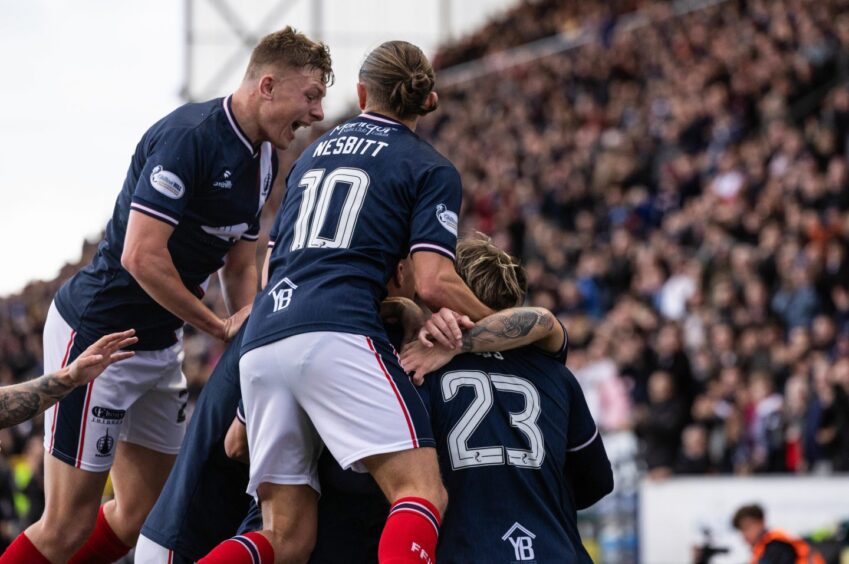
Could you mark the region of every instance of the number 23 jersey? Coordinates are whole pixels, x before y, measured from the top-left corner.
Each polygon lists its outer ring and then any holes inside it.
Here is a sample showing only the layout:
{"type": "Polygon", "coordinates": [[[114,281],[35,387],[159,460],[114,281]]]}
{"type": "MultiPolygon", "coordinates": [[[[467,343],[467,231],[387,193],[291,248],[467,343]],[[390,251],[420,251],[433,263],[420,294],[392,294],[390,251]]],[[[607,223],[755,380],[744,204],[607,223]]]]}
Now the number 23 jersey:
{"type": "Polygon", "coordinates": [[[436,252],[454,261],[462,188],[456,167],[404,125],[376,113],[364,113],[331,129],[305,150],[289,172],[285,196],[272,231],[274,247],[270,259],[268,284],[255,300],[242,350],[243,354],[249,350],[295,334],[318,331],[334,331],[386,338],[379,315],[379,304],[386,295],[385,287],[401,258],[419,251],[436,252]]]}
{"type": "Polygon", "coordinates": [[[563,364],[565,348],[558,359],[532,346],[500,353],[460,354],[442,369],[428,375],[419,391],[430,415],[442,473],[450,499],[441,530],[437,559],[441,563],[527,562],[548,563],[591,563],[579,537],[572,489],[565,472],[567,458],[595,439],[597,430],[575,376],[563,364]]]}

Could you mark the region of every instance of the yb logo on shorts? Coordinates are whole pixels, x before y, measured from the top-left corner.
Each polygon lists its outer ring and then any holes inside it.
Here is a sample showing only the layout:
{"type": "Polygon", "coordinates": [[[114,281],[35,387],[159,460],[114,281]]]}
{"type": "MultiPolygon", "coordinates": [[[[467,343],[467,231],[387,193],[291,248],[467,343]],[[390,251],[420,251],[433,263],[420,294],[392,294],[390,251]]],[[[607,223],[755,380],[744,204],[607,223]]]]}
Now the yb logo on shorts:
{"type": "Polygon", "coordinates": [[[502,541],[509,541],[513,548],[515,561],[522,562],[526,562],[533,561],[535,557],[535,553],[533,549],[533,539],[535,539],[535,535],[517,522],[502,536],[502,541]]]}
{"type": "Polygon", "coordinates": [[[272,297],[274,302],[273,309],[273,313],[276,313],[287,308],[290,305],[294,290],[298,288],[288,277],[284,277],[281,281],[274,285],[268,293],[268,295],[272,297]],[[280,288],[285,283],[288,287],[284,288],[280,288]]]}

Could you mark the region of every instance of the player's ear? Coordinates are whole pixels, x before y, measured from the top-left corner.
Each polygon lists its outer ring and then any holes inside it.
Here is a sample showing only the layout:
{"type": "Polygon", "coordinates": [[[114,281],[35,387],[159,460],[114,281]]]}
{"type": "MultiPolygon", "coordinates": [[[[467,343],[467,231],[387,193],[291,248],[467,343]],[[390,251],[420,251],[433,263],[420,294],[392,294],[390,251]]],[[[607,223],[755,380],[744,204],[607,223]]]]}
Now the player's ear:
{"type": "Polygon", "coordinates": [[[367,93],[365,85],[361,82],[357,82],[357,87],[358,105],[361,110],[365,110],[366,106],[367,98],[367,93]]]}
{"type": "Polygon", "coordinates": [[[426,99],[425,107],[430,108],[436,108],[438,104],[438,93],[434,90],[429,93],[426,99]]]}
{"type": "Polygon", "coordinates": [[[260,95],[263,99],[271,99],[273,96],[274,80],[275,80],[273,76],[269,74],[266,74],[261,76],[258,82],[258,88],[260,95]]]}

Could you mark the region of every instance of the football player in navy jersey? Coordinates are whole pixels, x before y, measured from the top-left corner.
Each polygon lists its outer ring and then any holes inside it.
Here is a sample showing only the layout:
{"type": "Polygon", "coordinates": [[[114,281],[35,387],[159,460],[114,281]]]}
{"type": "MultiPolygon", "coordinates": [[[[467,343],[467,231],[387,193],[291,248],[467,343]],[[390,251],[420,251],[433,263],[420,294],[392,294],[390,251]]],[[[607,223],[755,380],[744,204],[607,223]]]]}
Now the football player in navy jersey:
{"type": "MultiPolygon", "coordinates": [[[[246,520],[240,531],[249,532],[262,529],[261,516],[254,505],[251,516],[244,518],[250,499],[245,493],[248,478],[247,445],[243,415],[233,419],[241,394],[239,384],[239,358],[244,326],[227,347],[204,388],[193,413],[182,449],[159,498],[144,523],[135,552],[135,564],[184,564],[194,562],[208,552],[217,544],[235,533],[240,522],[246,520]]],[[[376,559],[378,538],[388,511],[386,500],[370,476],[342,470],[326,451],[318,462],[318,472],[323,491],[319,504],[318,537],[321,541],[310,558],[313,563],[368,564],[376,559]]],[[[401,261],[387,287],[388,299],[381,305],[381,315],[389,324],[390,341],[400,348],[405,327],[408,335],[415,335],[422,320],[404,318],[411,308],[402,308],[397,298],[414,296],[409,260],[401,261]]],[[[271,230],[271,248],[280,226],[276,221],[271,230]]]]}
{"type": "Polygon", "coordinates": [[[255,258],[260,212],[270,191],[277,166],[275,149],[286,149],[297,128],[323,119],[322,99],[332,75],[328,48],[288,28],[265,37],[254,50],[241,86],[229,97],[180,107],[151,127],[138,144],[104,237],[92,262],[72,278],[57,292],[45,326],[45,368],[49,371],[72,359],[101,336],[127,326],[135,327],[139,341],[133,358],[108,368],[100,378],[70,394],[45,415],[45,439],[46,509],[41,519],[20,535],[1,558],[1,562],[112,562],[129,550],[172,465],[185,430],[186,383],[181,371],[181,328],[185,322],[226,342],[235,334],[246,317],[257,288],[255,258]],[[222,320],[200,301],[206,278],[218,270],[230,316],[222,320]],[[116,497],[99,509],[102,490],[110,469],[116,497]]]}
{"type": "MultiPolygon", "coordinates": [[[[481,321],[464,334],[463,347],[453,350],[438,345],[429,349],[416,340],[403,350],[402,363],[420,381],[424,373],[429,373],[419,391],[429,409],[442,471],[451,502],[443,522],[437,554],[439,563],[540,562],[592,562],[581,543],[577,528],[576,510],[590,506],[612,490],[612,471],[594,422],[574,375],[564,366],[568,342],[565,331],[550,311],[538,308],[505,309],[481,321]],[[457,354],[470,350],[479,354],[457,354]]],[[[499,310],[523,303],[526,285],[521,266],[487,240],[467,240],[457,246],[457,265],[461,276],[484,303],[499,310]]]]}
{"type": "MultiPolygon", "coordinates": [[[[400,259],[412,253],[418,295],[433,311],[446,307],[477,320],[490,312],[461,281],[453,266],[462,190],[459,175],[451,163],[413,132],[419,117],[437,108],[433,70],[421,50],[407,42],[391,41],[372,50],[361,67],[357,89],[362,114],[330,130],[305,150],[288,175],[286,196],[279,212],[282,227],[271,255],[268,286],[258,295],[243,340],[240,368],[251,462],[248,492],[259,499],[265,528],[248,539],[247,550],[230,541],[220,544],[202,562],[306,562],[314,545],[318,496],[317,461],[325,445],[343,468],[368,469],[392,505],[379,545],[379,560],[396,562],[432,560],[446,498],[425,408],[390,346],[378,312],[387,283],[400,259]]],[[[443,337],[461,338],[459,326],[443,337]]]]}

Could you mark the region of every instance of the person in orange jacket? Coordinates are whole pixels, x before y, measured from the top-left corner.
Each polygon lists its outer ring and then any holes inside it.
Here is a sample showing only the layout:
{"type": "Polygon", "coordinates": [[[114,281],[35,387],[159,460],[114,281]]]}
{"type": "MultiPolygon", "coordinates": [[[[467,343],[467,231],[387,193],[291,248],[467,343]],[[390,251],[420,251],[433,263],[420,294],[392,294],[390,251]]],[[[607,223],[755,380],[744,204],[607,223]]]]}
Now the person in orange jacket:
{"type": "Polygon", "coordinates": [[[812,549],[804,540],[779,529],[766,529],[764,511],[760,505],[753,504],[741,507],[735,512],[732,522],[734,528],[739,530],[747,543],[752,547],[752,564],[826,564],[821,555],[812,549]]]}

